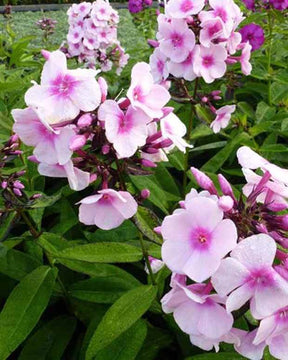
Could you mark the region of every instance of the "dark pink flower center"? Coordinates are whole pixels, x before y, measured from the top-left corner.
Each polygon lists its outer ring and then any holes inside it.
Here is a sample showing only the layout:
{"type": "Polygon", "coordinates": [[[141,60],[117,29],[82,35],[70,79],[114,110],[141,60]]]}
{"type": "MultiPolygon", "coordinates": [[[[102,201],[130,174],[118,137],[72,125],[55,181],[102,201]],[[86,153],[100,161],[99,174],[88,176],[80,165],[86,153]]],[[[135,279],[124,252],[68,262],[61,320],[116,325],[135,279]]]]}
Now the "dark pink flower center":
{"type": "Polygon", "coordinates": [[[125,133],[129,132],[133,126],[133,119],[126,114],[120,117],[119,118],[119,126],[118,133],[122,134],[125,133]]]}
{"type": "Polygon", "coordinates": [[[208,31],[209,37],[213,37],[214,34],[218,33],[221,29],[221,25],[218,23],[214,24],[213,26],[209,27],[208,31]]]}
{"type": "Polygon", "coordinates": [[[276,317],[276,321],[279,323],[287,323],[288,321],[288,307],[286,307],[282,309],[277,313],[276,317]]]}
{"type": "Polygon", "coordinates": [[[228,19],[227,13],[225,9],[221,7],[217,8],[214,11],[215,18],[217,16],[218,16],[222,19],[224,23],[226,23],[228,19]]]}
{"type": "Polygon", "coordinates": [[[247,280],[253,288],[257,286],[263,287],[267,287],[272,286],[275,282],[274,278],[273,273],[270,268],[262,268],[255,270],[251,271],[251,272],[247,280]]]}
{"type": "Polygon", "coordinates": [[[191,0],[186,0],[182,1],[182,2],[180,6],[180,10],[183,12],[187,12],[193,9],[193,4],[191,0]]]}
{"type": "Polygon", "coordinates": [[[141,88],[140,86],[136,86],[133,90],[133,96],[134,100],[136,100],[141,101],[143,97],[143,93],[141,88]]]}
{"type": "Polygon", "coordinates": [[[208,68],[214,65],[214,60],[213,56],[209,55],[207,55],[203,57],[202,62],[203,66],[207,68],[208,68]]]}
{"type": "Polygon", "coordinates": [[[69,97],[73,91],[77,82],[71,75],[65,74],[67,75],[60,74],[53,80],[52,80],[50,89],[51,95],[55,95],[61,97],[69,97]]]}
{"type": "Polygon", "coordinates": [[[164,62],[160,60],[158,60],[157,63],[157,67],[158,71],[162,74],[164,69],[164,62]]]}
{"type": "Polygon", "coordinates": [[[177,33],[173,33],[172,35],[171,33],[171,41],[174,48],[177,48],[182,46],[183,44],[183,36],[182,38],[181,34],[177,33]]]}
{"type": "Polygon", "coordinates": [[[198,227],[193,229],[190,235],[190,239],[191,245],[194,249],[202,250],[206,250],[209,246],[211,242],[212,237],[210,232],[206,229],[201,227],[198,227]]]}

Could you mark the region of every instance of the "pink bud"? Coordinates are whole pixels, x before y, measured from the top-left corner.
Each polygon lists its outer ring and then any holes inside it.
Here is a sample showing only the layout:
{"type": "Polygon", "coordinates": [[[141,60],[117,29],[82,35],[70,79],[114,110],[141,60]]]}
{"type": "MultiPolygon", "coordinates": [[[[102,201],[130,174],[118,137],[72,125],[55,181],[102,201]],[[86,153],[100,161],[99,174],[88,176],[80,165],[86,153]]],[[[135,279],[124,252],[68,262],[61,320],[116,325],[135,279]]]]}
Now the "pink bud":
{"type": "Polygon", "coordinates": [[[78,127],[80,127],[81,128],[90,126],[93,120],[93,118],[91,114],[88,113],[83,115],[78,119],[77,123],[78,127]]]}
{"type": "Polygon", "coordinates": [[[218,205],[224,212],[228,212],[233,208],[234,204],[234,200],[229,196],[223,196],[218,199],[218,205]]]}
{"type": "Polygon", "coordinates": [[[286,280],[288,281],[288,272],[287,268],[281,265],[278,265],[273,268],[279,273],[277,274],[279,274],[286,280]]]}
{"type": "Polygon", "coordinates": [[[151,143],[160,138],[161,136],[162,138],[162,133],[163,132],[159,131],[150,136],[146,139],[146,143],[151,143]]]}
{"type": "Polygon", "coordinates": [[[155,40],[151,39],[148,39],[147,41],[148,45],[149,45],[154,48],[157,48],[159,46],[159,42],[155,40]]]}
{"type": "Polygon", "coordinates": [[[21,170],[23,171],[19,171],[14,174],[19,177],[24,175],[26,172],[25,170],[21,170]]]}
{"type": "Polygon", "coordinates": [[[18,142],[19,138],[20,137],[16,134],[15,134],[10,137],[10,141],[14,143],[17,142],[18,142]]]}
{"type": "Polygon", "coordinates": [[[146,153],[150,154],[154,154],[158,153],[159,150],[153,147],[147,147],[145,150],[146,153]]]}
{"type": "Polygon", "coordinates": [[[163,118],[167,116],[174,111],[174,108],[172,107],[164,107],[163,109],[162,107],[163,117],[163,118]]]}
{"type": "Polygon", "coordinates": [[[110,145],[106,144],[104,145],[103,145],[101,150],[103,155],[107,155],[110,151],[110,145]]]}
{"type": "Polygon", "coordinates": [[[156,168],[157,166],[155,163],[147,159],[141,159],[141,164],[145,167],[149,167],[156,168]]]}
{"type": "Polygon", "coordinates": [[[219,96],[221,94],[221,90],[215,90],[211,92],[211,95],[214,96],[219,96]]]}
{"type": "Polygon", "coordinates": [[[284,203],[277,203],[271,202],[273,203],[267,204],[267,208],[272,211],[278,212],[283,211],[287,209],[288,205],[284,203]]]}
{"type": "Polygon", "coordinates": [[[156,227],[153,229],[155,233],[158,233],[156,234],[161,235],[161,226],[157,226],[159,227],[156,227]]]}
{"type": "Polygon", "coordinates": [[[179,204],[181,208],[185,209],[186,208],[185,201],[179,201],[179,204]]]}
{"type": "Polygon", "coordinates": [[[203,99],[201,99],[203,103],[207,103],[208,102],[208,98],[205,96],[203,97],[201,98],[203,99]]]}
{"type": "Polygon", "coordinates": [[[173,143],[174,142],[170,139],[165,139],[159,143],[155,144],[154,147],[157,148],[161,148],[170,147],[173,143]]]}
{"type": "Polygon", "coordinates": [[[18,188],[13,188],[13,191],[15,195],[21,197],[22,195],[21,189],[20,191],[18,188]]]}
{"type": "Polygon", "coordinates": [[[234,195],[232,187],[226,178],[221,174],[218,175],[218,179],[220,186],[221,190],[223,194],[231,197],[234,201],[236,200],[234,195]]]}
{"type": "Polygon", "coordinates": [[[35,194],[30,198],[34,200],[35,200],[43,196],[41,195],[43,194],[37,193],[35,194]]]}
{"type": "Polygon", "coordinates": [[[1,187],[4,189],[6,189],[8,185],[7,181],[3,181],[1,184],[1,187]]]}
{"type": "Polygon", "coordinates": [[[18,180],[16,180],[13,185],[13,187],[20,189],[24,189],[26,187],[18,180]]]}
{"type": "Polygon", "coordinates": [[[42,49],[41,52],[41,53],[45,60],[48,60],[50,56],[50,52],[46,50],[42,49]]]}
{"type": "Polygon", "coordinates": [[[87,140],[85,135],[76,135],[72,137],[69,142],[69,147],[71,151],[75,151],[80,149],[86,144],[86,140],[87,140]]]}
{"type": "Polygon", "coordinates": [[[219,96],[214,96],[213,99],[216,100],[220,100],[223,99],[219,96]]]}
{"type": "Polygon", "coordinates": [[[193,25],[195,22],[193,16],[188,16],[186,19],[187,24],[189,25],[193,25]]]}
{"type": "Polygon", "coordinates": [[[214,194],[217,195],[217,191],[211,179],[205,174],[201,171],[193,167],[191,167],[191,171],[197,182],[199,186],[203,188],[205,190],[209,191],[210,194],[214,194]]]}
{"type": "Polygon", "coordinates": [[[100,85],[101,97],[101,102],[104,102],[106,100],[108,91],[108,86],[106,81],[103,77],[99,77],[98,81],[99,87],[100,85]]]}
{"type": "Polygon", "coordinates": [[[141,191],[141,195],[142,199],[146,199],[149,198],[150,194],[150,193],[149,189],[144,189],[141,191]]]}
{"type": "Polygon", "coordinates": [[[30,155],[32,156],[28,156],[28,160],[35,163],[39,164],[39,162],[35,155],[30,155]]]}

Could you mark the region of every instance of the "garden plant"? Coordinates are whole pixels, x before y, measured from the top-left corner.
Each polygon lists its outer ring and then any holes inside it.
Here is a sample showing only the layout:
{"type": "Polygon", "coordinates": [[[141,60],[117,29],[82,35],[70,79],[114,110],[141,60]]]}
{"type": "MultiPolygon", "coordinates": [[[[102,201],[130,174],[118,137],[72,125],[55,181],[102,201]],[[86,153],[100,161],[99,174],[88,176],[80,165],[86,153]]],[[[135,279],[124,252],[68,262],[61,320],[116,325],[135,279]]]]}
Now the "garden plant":
{"type": "Polygon", "coordinates": [[[0,359],[103,360],[241,360],[288,360],[288,133],[288,0],[172,0],[160,2],[155,9],[150,1],[129,0],[126,10],[116,11],[107,0],[73,3],[68,10],[57,15],[39,14],[38,20],[30,23],[31,33],[17,32],[17,16],[10,7],[1,21],[0,49],[0,359]],[[33,34],[36,30],[43,34],[37,40],[33,34]]]}

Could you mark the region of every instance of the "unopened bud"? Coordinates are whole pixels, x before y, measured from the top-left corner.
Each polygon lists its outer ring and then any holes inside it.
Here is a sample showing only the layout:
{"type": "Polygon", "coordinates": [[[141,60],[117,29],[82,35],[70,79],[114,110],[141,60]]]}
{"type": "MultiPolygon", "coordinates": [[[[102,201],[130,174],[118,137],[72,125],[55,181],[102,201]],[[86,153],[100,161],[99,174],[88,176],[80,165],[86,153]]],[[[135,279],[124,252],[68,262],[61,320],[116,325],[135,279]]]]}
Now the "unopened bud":
{"type": "Polygon", "coordinates": [[[210,194],[217,194],[217,190],[214,185],[211,179],[205,174],[201,171],[193,167],[191,167],[191,171],[197,182],[199,186],[203,188],[205,190],[209,191],[210,194]]]}
{"type": "Polygon", "coordinates": [[[97,180],[97,174],[90,174],[90,181],[89,179],[90,183],[91,183],[97,180]]]}
{"type": "Polygon", "coordinates": [[[46,50],[42,49],[41,52],[42,56],[46,59],[44,60],[48,60],[50,56],[50,52],[46,50]]]}
{"type": "Polygon", "coordinates": [[[88,113],[83,115],[78,119],[77,123],[78,127],[80,127],[81,128],[90,126],[93,120],[93,118],[91,114],[88,113]]]}
{"type": "Polygon", "coordinates": [[[26,187],[18,180],[17,180],[13,183],[13,187],[16,188],[20,189],[24,189],[26,187]]]}
{"type": "Polygon", "coordinates": [[[156,234],[161,235],[161,226],[157,226],[159,227],[156,227],[153,229],[155,233],[158,233],[156,234]]]}
{"type": "Polygon", "coordinates": [[[148,45],[149,45],[154,48],[157,48],[159,46],[159,42],[153,39],[148,39],[147,41],[148,45]]]}
{"type": "Polygon", "coordinates": [[[38,193],[37,193],[33,195],[32,195],[31,199],[34,200],[38,199],[38,198],[42,197],[42,194],[38,193]]]}
{"type": "Polygon", "coordinates": [[[228,212],[233,208],[234,204],[234,200],[229,196],[223,196],[218,199],[218,205],[224,212],[228,212]]]}
{"type": "Polygon", "coordinates": [[[142,199],[146,199],[149,198],[150,194],[150,193],[149,189],[143,189],[141,192],[141,197],[142,199]]]}
{"type": "Polygon", "coordinates": [[[28,160],[30,161],[38,164],[39,162],[35,155],[30,155],[32,156],[28,156],[28,160]]]}
{"type": "Polygon", "coordinates": [[[2,189],[6,189],[8,185],[7,181],[3,181],[1,184],[2,189]]]}
{"type": "Polygon", "coordinates": [[[208,102],[208,98],[205,96],[203,97],[201,98],[203,99],[201,99],[203,103],[207,103],[208,102]]]}
{"type": "Polygon", "coordinates": [[[18,188],[13,188],[13,191],[15,195],[21,197],[22,195],[21,189],[20,191],[18,188]]]}
{"type": "Polygon", "coordinates": [[[141,164],[145,167],[147,167],[156,168],[157,166],[155,163],[147,159],[141,159],[141,164]]]}
{"type": "Polygon", "coordinates": [[[106,144],[104,145],[103,145],[101,150],[103,155],[107,155],[110,151],[110,145],[106,144]]]}

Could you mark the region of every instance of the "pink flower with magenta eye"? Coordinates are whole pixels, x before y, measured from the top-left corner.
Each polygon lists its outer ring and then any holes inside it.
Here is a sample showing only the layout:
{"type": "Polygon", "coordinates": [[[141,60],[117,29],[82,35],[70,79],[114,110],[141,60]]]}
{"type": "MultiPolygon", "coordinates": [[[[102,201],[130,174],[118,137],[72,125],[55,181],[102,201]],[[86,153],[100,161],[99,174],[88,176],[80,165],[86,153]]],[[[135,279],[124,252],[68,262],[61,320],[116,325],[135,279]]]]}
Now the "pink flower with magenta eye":
{"type": "Polygon", "coordinates": [[[86,225],[95,225],[104,230],[109,230],[120,226],[124,220],[131,218],[137,211],[137,204],[136,202],[130,193],[122,191],[118,192],[112,189],[104,189],[99,191],[96,195],[89,196],[80,201],[79,216],[79,220],[86,225]]]}
{"type": "Polygon", "coordinates": [[[51,53],[45,53],[48,58],[44,66],[41,77],[41,85],[35,83],[33,87],[28,90],[25,95],[25,100],[28,106],[37,109],[42,121],[48,125],[73,120],[79,114],[81,110],[86,112],[95,110],[100,103],[101,95],[99,86],[95,78],[97,72],[93,70],[84,69],[68,70],[66,56],[60,51],[56,51],[51,53]]]}
{"type": "Polygon", "coordinates": [[[193,32],[189,29],[187,24],[184,20],[180,19],[173,19],[169,22],[165,21],[161,21],[159,24],[159,31],[157,35],[159,42],[159,48],[164,55],[171,59],[171,61],[179,63],[184,61],[187,57],[190,51],[192,51],[195,45],[195,36],[193,32]]]}
{"type": "Polygon", "coordinates": [[[252,68],[252,66],[250,62],[252,46],[247,42],[242,45],[241,43],[242,51],[242,52],[239,60],[241,65],[241,69],[243,73],[243,74],[247,76],[251,74],[252,68]]]}
{"type": "Polygon", "coordinates": [[[134,108],[139,109],[146,113],[150,118],[159,118],[163,116],[163,112],[162,109],[167,103],[170,99],[170,95],[168,91],[162,86],[154,83],[150,67],[147,63],[141,62],[135,65],[132,70],[131,79],[131,84],[127,92],[127,96],[131,103],[134,108]]]}
{"type": "Polygon", "coordinates": [[[167,5],[165,10],[166,10],[167,15],[172,17],[175,18],[187,18],[188,16],[198,14],[203,8],[205,4],[205,0],[170,0],[167,5]]]}
{"type": "Polygon", "coordinates": [[[211,124],[210,126],[213,130],[214,133],[218,133],[221,129],[223,129],[227,127],[231,118],[231,114],[235,111],[236,107],[235,105],[227,105],[221,108],[216,111],[216,115],[217,115],[215,119],[211,124]]]}
{"type": "Polygon", "coordinates": [[[168,63],[168,69],[170,73],[176,77],[182,77],[186,80],[191,81],[195,79],[197,77],[194,71],[193,65],[194,63],[194,51],[190,51],[187,58],[182,62],[178,63],[170,61],[168,63]]]}
{"type": "Polygon", "coordinates": [[[220,78],[225,74],[227,66],[225,61],[227,58],[227,51],[223,46],[219,45],[211,45],[210,48],[206,48],[200,45],[195,45],[195,53],[194,70],[197,76],[202,76],[206,83],[212,83],[215,79],[220,78]]]}
{"type": "Polygon", "coordinates": [[[197,197],[193,200],[185,203],[186,208],[171,215],[166,217],[163,222],[161,227],[161,231],[164,241],[162,248],[162,256],[163,260],[170,269],[180,274],[185,274],[195,281],[202,282],[209,278],[218,268],[223,257],[236,246],[237,238],[237,232],[235,224],[229,219],[223,220],[223,212],[214,200],[204,197],[197,197]]]}
{"type": "Polygon", "coordinates": [[[212,41],[217,39],[219,38],[223,38],[228,37],[228,36],[225,30],[225,26],[221,18],[216,17],[218,18],[211,19],[207,19],[207,20],[202,22],[201,25],[202,29],[200,32],[200,38],[199,38],[201,45],[202,45],[209,48],[212,43],[212,41]]]}
{"type": "Polygon", "coordinates": [[[104,122],[105,131],[108,141],[112,143],[116,151],[119,158],[131,157],[136,151],[138,147],[145,145],[147,134],[147,124],[151,119],[141,110],[135,109],[131,106],[129,106],[125,114],[114,100],[106,100],[100,107],[98,113],[99,119],[104,122]]]}
{"type": "Polygon", "coordinates": [[[231,253],[229,258],[222,260],[219,268],[216,273],[212,276],[212,282],[215,289],[220,295],[225,295],[229,294],[226,305],[228,311],[233,311],[240,308],[250,299],[250,307],[252,315],[257,319],[269,316],[282,307],[288,304],[288,284],[272,267],[276,252],[276,243],[270,236],[263,234],[259,234],[247,238],[241,241],[231,253]]]}
{"type": "Polygon", "coordinates": [[[150,57],[150,61],[149,62],[151,69],[151,73],[155,82],[160,83],[164,80],[169,76],[169,72],[167,66],[167,57],[158,49],[160,48],[156,48],[153,53],[150,57]]]}

